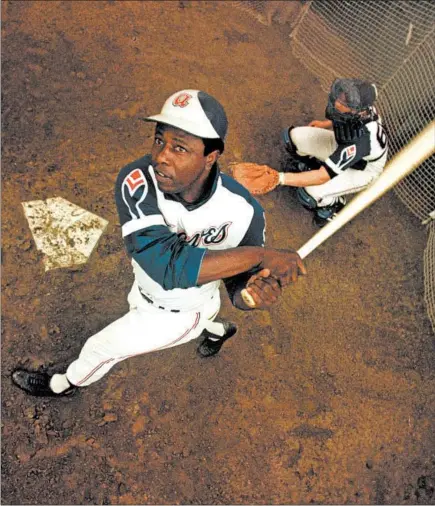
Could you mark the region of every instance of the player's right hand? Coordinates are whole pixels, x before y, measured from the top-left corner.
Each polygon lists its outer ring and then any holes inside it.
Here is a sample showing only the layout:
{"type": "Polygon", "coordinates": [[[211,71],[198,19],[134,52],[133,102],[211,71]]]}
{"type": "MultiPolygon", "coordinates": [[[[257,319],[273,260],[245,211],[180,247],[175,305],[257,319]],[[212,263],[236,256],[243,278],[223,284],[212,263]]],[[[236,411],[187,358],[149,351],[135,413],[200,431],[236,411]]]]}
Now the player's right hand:
{"type": "Polygon", "coordinates": [[[305,275],[307,274],[306,268],[297,252],[289,250],[282,250],[266,248],[264,251],[264,255],[263,260],[260,266],[263,269],[269,269],[271,276],[272,276],[278,279],[282,287],[284,287],[291,283],[295,283],[297,281],[300,274],[305,275]]]}

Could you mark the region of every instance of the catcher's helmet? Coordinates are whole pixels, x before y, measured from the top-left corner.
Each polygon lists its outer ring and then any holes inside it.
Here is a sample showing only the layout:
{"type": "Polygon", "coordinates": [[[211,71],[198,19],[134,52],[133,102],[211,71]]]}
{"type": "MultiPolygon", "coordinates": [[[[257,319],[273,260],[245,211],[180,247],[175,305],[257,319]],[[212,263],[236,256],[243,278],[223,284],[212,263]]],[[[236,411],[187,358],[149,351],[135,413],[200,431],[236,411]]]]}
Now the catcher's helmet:
{"type": "Polygon", "coordinates": [[[345,122],[347,121],[352,122],[359,118],[362,112],[370,110],[374,103],[377,97],[377,90],[375,85],[359,79],[336,79],[332,84],[328,98],[328,102],[325,114],[328,119],[345,122]],[[342,112],[337,110],[335,106],[337,100],[345,106],[353,110],[349,112],[342,112]]]}

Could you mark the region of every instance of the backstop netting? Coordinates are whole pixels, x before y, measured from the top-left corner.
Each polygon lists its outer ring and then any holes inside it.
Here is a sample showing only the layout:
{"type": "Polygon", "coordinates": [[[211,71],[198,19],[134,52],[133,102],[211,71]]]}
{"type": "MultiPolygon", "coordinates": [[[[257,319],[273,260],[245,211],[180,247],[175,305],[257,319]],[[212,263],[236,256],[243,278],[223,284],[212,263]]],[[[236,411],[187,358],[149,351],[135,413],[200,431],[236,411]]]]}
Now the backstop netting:
{"type": "MultiPolygon", "coordinates": [[[[435,3],[431,0],[408,1],[402,0],[344,0],[336,1],[314,0],[305,1],[291,0],[274,1],[244,0],[228,3],[249,13],[266,26],[276,22],[288,25],[293,54],[318,78],[324,91],[328,91],[333,80],[338,77],[358,77],[376,83],[379,94],[377,104],[389,135],[390,143],[389,157],[393,156],[430,122],[435,116],[435,96],[433,84],[435,73],[435,3]]],[[[409,210],[424,222],[435,209],[435,158],[433,155],[396,186],[394,191],[409,210]]],[[[435,331],[435,268],[434,223],[430,225],[429,241],[424,256],[425,280],[425,298],[432,325],[435,331]]]]}

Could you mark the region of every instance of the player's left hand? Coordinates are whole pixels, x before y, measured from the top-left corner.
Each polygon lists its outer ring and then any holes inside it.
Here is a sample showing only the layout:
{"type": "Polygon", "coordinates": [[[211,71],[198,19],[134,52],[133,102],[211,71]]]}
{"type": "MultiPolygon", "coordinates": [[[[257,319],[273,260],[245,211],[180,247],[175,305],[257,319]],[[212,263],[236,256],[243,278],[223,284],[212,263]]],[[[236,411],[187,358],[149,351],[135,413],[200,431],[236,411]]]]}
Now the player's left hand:
{"type": "Polygon", "coordinates": [[[252,276],[248,281],[245,288],[255,301],[255,309],[264,309],[271,306],[277,302],[281,294],[282,289],[278,280],[270,275],[270,269],[263,269],[252,276]]]}

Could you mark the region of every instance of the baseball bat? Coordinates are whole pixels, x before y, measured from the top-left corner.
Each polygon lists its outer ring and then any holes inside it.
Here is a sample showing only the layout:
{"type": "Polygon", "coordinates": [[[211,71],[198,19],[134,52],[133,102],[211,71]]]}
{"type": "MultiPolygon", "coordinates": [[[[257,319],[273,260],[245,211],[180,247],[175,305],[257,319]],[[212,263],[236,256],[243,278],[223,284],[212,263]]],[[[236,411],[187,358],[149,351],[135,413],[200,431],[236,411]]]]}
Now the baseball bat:
{"type": "MultiPolygon", "coordinates": [[[[357,195],[340,211],[334,219],[321,229],[297,251],[302,260],[352,219],[378,199],[399,182],[413,171],[435,152],[435,121],[432,121],[388,162],[382,174],[369,186],[363,191],[357,195]]],[[[255,307],[255,301],[245,288],[241,293],[244,302],[250,307],[255,307]]]]}

